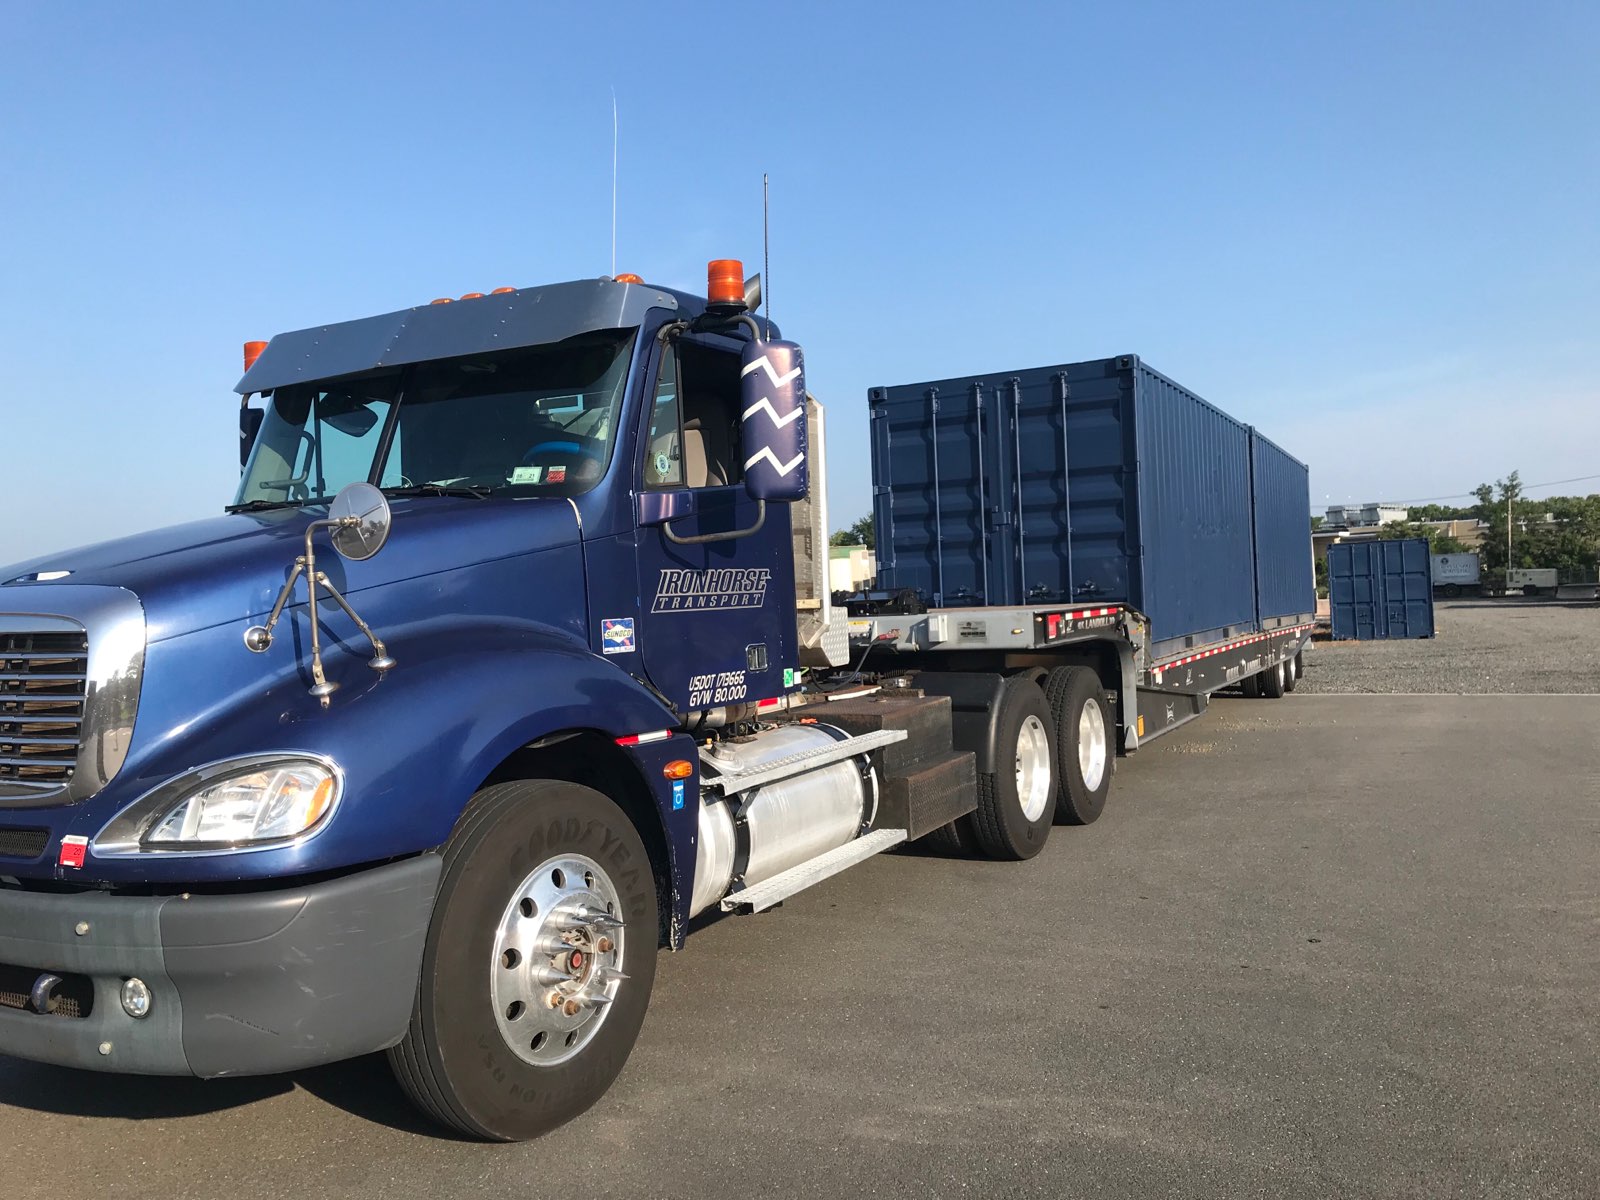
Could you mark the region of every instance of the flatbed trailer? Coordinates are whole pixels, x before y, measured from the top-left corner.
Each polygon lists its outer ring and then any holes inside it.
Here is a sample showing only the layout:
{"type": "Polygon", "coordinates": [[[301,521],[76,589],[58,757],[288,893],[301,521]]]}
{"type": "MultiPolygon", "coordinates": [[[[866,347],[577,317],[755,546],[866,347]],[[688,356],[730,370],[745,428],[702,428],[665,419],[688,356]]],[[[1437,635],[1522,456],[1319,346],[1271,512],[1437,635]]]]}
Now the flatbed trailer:
{"type": "Polygon", "coordinates": [[[1256,694],[1281,695],[1292,689],[1303,670],[1303,651],[1310,638],[1314,622],[1306,621],[1234,639],[1195,646],[1163,658],[1152,656],[1148,620],[1131,608],[1119,605],[1084,608],[1053,606],[937,609],[915,614],[876,614],[849,621],[852,647],[890,650],[896,662],[888,667],[880,657],[879,670],[925,665],[948,670],[947,656],[958,656],[973,669],[1075,664],[1098,667],[1107,695],[1116,707],[1120,751],[1125,754],[1205,713],[1211,694],[1236,685],[1256,694]],[[1270,691],[1262,691],[1260,679],[1270,673],[1277,676],[1270,691]]]}

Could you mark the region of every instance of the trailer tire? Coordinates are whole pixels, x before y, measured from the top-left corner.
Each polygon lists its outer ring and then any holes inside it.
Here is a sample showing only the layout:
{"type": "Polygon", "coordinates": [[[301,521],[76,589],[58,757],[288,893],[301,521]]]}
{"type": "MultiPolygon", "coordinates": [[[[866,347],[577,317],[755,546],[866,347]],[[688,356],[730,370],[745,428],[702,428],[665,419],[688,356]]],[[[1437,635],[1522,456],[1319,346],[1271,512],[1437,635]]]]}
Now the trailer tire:
{"type": "Polygon", "coordinates": [[[1258,675],[1260,694],[1263,698],[1270,699],[1282,698],[1286,691],[1284,676],[1284,663],[1279,662],[1258,675]]]}
{"type": "Polygon", "coordinates": [[[1031,858],[1041,851],[1053,822],[1059,781],[1055,767],[1057,757],[1054,715],[1042,690],[1029,676],[1019,675],[1006,679],[991,718],[996,771],[977,773],[978,808],[969,817],[970,828],[978,853],[993,860],[1023,860],[1031,858]]]}
{"type": "Polygon", "coordinates": [[[1304,650],[1296,651],[1293,661],[1294,674],[1297,681],[1304,677],[1304,650]]]}
{"type": "Polygon", "coordinates": [[[1239,680],[1239,686],[1241,694],[1244,698],[1255,699],[1260,697],[1260,676],[1252,674],[1239,680]]]}
{"type": "Polygon", "coordinates": [[[1283,681],[1283,690],[1285,694],[1293,692],[1297,684],[1298,678],[1293,658],[1284,660],[1281,664],[1281,669],[1283,681]]]}
{"type": "Polygon", "coordinates": [[[1115,763],[1114,726],[1103,689],[1095,672],[1085,667],[1053,668],[1046,677],[1044,691],[1056,722],[1056,824],[1087,825],[1100,817],[1109,794],[1115,763]]]}
{"type": "Polygon", "coordinates": [[[439,1123],[473,1139],[511,1142],[540,1135],[583,1113],[603,1095],[625,1065],[642,1025],[655,974],[659,931],[655,880],[646,849],[630,819],[605,795],[572,782],[535,780],[495,784],[476,793],[443,850],[444,866],[409,1029],[388,1055],[395,1076],[416,1106],[439,1123]],[[583,971],[584,984],[546,985],[540,948],[580,930],[590,949],[581,967],[562,951],[563,972],[583,971]],[[547,986],[551,995],[572,987],[575,999],[609,994],[609,1001],[582,1002],[574,1015],[540,1001],[547,986]],[[583,920],[583,913],[611,912],[621,925],[583,920]],[[526,1003],[505,1002],[518,989],[527,989],[526,1003]]]}

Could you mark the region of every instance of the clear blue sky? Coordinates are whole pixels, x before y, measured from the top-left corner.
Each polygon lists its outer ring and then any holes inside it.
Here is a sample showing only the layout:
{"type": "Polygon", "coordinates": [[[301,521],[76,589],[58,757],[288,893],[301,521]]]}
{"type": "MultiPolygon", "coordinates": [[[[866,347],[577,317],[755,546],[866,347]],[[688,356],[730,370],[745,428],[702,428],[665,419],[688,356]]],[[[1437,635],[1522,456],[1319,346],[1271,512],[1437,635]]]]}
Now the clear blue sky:
{"type": "Polygon", "coordinates": [[[236,484],[234,385],[242,340],[472,291],[609,273],[612,88],[622,113],[618,269],[693,288],[708,257],[760,258],[760,173],[773,176],[773,315],[807,346],[811,387],[829,406],[836,525],[869,508],[863,395],[870,385],[1135,352],[1312,462],[1314,502],[1447,496],[1518,467],[1531,482],[1600,472],[1600,4],[1588,3],[635,5],[475,4],[35,4],[1,3],[0,152],[0,562],[218,511],[236,484]]]}

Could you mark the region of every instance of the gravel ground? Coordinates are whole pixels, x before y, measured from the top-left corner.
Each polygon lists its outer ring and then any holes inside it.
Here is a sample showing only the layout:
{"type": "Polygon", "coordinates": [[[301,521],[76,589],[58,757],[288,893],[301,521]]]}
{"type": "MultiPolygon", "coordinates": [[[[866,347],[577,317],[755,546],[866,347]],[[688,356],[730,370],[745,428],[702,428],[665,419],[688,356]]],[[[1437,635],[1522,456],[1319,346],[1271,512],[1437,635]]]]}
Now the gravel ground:
{"type": "Polygon", "coordinates": [[[1306,672],[1298,687],[1312,693],[1566,694],[1600,692],[1600,606],[1593,602],[1540,601],[1517,598],[1498,601],[1472,600],[1438,603],[1436,610],[1437,637],[1427,640],[1314,642],[1305,655],[1306,672]]]}

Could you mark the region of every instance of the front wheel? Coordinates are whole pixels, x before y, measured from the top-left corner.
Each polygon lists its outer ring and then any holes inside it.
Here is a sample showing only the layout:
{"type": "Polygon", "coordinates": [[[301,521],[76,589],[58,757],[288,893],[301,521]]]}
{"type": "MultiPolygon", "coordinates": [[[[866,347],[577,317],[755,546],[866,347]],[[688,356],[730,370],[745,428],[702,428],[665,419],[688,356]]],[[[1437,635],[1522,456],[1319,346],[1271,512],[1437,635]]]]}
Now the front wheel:
{"type": "Polygon", "coordinates": [[[658,939],[657,891],[647,852],[631,821],[610,799],[592,789],[561,781],[517,781],[486,787],[474,797],[444,851],[443,878],[423,957],[421,979],[408,1032],[388,1056],[396,1076],[415,1104],[435,1120],[470,1137],[503,1142],[535,1137],[573,1118],[595,1103],[621,1072],[640,1030],[654,980],[658,939]]]}

